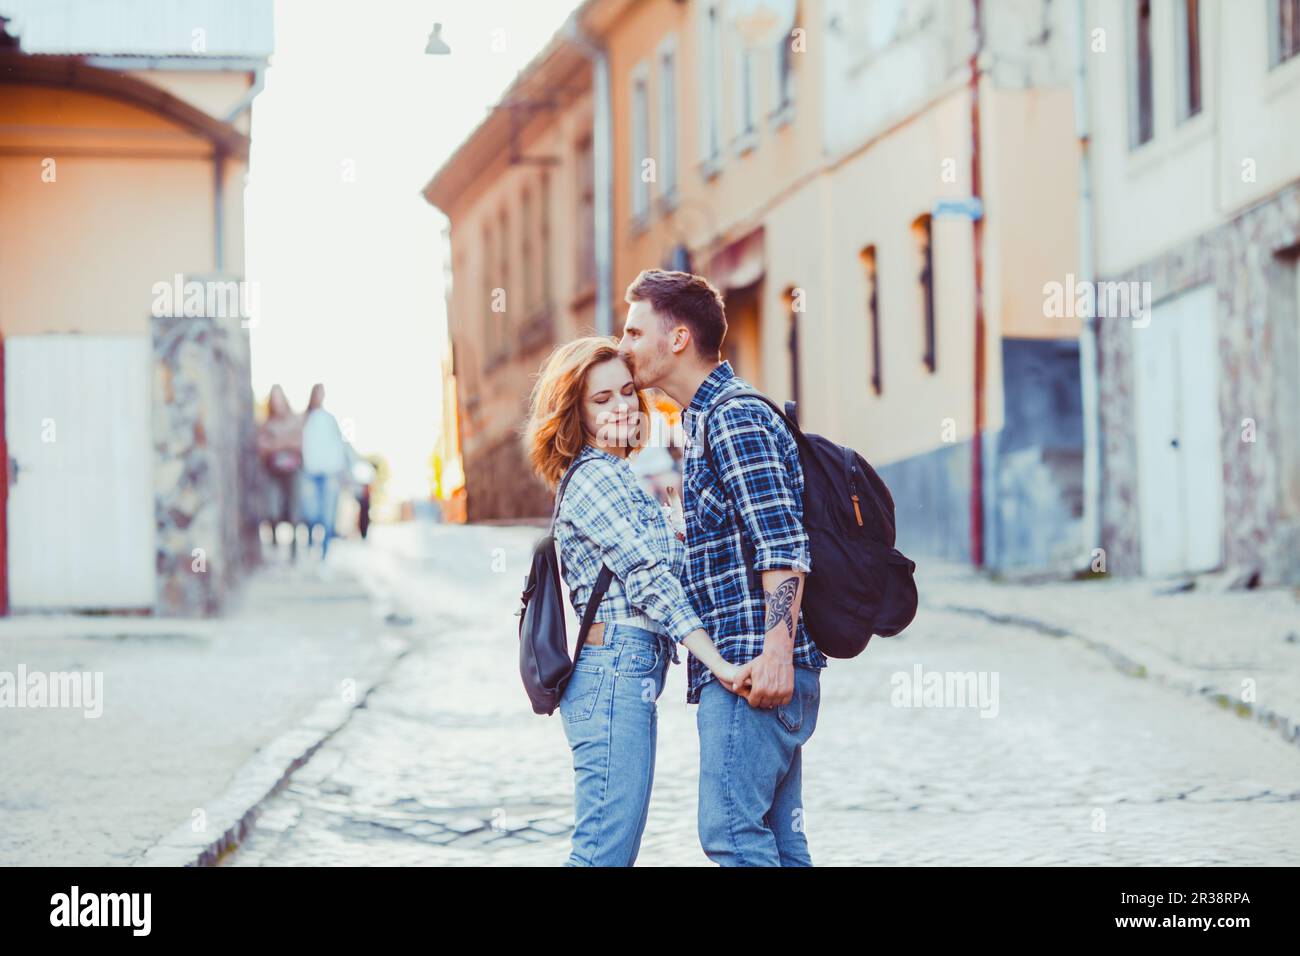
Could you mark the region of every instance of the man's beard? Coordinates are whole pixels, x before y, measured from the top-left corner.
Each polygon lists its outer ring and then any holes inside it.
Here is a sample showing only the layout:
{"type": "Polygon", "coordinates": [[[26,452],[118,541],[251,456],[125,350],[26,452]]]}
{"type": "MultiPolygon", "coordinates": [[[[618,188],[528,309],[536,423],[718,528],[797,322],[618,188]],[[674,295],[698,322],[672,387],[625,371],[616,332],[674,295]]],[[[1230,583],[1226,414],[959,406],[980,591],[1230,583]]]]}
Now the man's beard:
{"type": "MultiPolygon", "coordinates": [[[[646,374],[645,364],[633,359],[631,366],[631,371],[636,387],[644,389],[648,388],[657,387],[651,382],[652,376],[646,374]]],[[[662,352],[655,355],[655,359],[660,360],[653,363],[658,369],[663,369],[663,360],[667,352],[662,352]]]]}

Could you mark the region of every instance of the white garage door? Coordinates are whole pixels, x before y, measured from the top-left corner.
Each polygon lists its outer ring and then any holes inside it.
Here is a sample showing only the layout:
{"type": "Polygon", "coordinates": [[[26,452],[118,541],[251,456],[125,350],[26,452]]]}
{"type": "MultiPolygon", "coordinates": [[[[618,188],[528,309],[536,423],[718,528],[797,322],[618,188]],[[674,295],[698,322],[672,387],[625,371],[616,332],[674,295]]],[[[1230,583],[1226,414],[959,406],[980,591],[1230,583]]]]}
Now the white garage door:
{"type": "Polygon", "coordinates": [[[5,428],[12,461],[8,508],[8,549],[10,594],[12,610],[151,608],[155,602],[155,530],[151,433],[150,346],[146,337],[54,335],[8,338],[5,343],[5,428]]]}
{"type": "Polygon", "coordinates": [[[1142,566],[1144,573],[1157,576],[1211,570],[1222,562],[1223,518],[1222,428],[1218,405],[1219,365],[1215,289],[1208,285],[1155,305],[1148,328],[1134,328],[1137,362],[1139,501],[1142,566]]]}

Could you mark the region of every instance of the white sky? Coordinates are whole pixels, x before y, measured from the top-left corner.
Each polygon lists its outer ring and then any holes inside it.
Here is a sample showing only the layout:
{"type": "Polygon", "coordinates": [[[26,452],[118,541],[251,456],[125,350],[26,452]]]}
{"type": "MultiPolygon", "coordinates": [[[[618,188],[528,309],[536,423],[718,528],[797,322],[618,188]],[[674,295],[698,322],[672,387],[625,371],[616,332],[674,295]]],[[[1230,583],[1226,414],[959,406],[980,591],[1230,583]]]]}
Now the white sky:
{"type": "Polygon", "coordinates": [[[440,252],[442,217],[419,193],[427,180],[479,122],[516,74],[547,42],[577,2],[569,0],[275,0],[275,52],[253,111],[252,153],[246,193],[246,274],[260,285],[260,317],[252,333],[253,386],[259,399],[278,381],[301,412],[314,381],[326,384],[326,401],[361,454],[382,453],[392,465],[390,492],[397,499],[428,496],[428,463],[440,425],[440,360],[446,325],[440,252]],[[434,22],[440,21],[451,56],[429,56],[423,52],[434,22]]]}

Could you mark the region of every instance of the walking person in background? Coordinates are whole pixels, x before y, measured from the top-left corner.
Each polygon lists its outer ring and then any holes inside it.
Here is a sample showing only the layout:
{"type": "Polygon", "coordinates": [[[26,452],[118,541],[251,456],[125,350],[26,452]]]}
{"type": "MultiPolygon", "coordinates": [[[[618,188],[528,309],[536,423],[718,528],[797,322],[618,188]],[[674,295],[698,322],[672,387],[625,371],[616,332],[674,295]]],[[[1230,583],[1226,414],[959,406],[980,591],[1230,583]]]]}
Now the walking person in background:
{"type": "Polygon", "coordinates": [[[636,860],[646,822],[654,775],[658,699],[663,689],[669,661],[678,662],[677,644],[688,646],[694,660],[710,668],[720,687],[744,689],[745,671],[722,660],[678,579],[684,568],[684,542],[674,534],[658,502],[641,487],[627,460],[649,437],[648,406],[610,337],[586,337],[558,347],[545,362],[532,395],[526,433],[527,455],[537,474],[554,489],[568,476],[553,527],[563,575],[580,620],[603,564],[614,573],[558,706],[572,753],[575,776],[575,823],[568,866],[631,866],[636,860]]]}
{"type": "Polygon", "coordinates": [[[357,526],[361,539],[366,540],[371,520],[370,512],[373,486],[378,476],[378,470],[373,460],[355,455],[350,445],[348,445],[349,457],[352,458],[350,472],[356,500],[358,505],[357,526]]]}
{"type": "Polygon", "coordinates": [[[258,430],[258,447],[264,482],[264,519],[270,526],[272,549],[276,547],[276,532],[280,523],[288,522],[291,528],[290,547],[290,560],[296,559],[299,494],[299,474],[302,464],[302,418],[293,412],[281,386],[277,384],[272,386],[267,401],[267,416],[258,430]]]}
{"type": "Polygon", "coordinates": [[[308,528],[308,549],[310,550],[314,528],[318,525],[323,527],[321,559],[326,558],[330,541],[334,534],[341,478],[347,466],[347,459],[344,440],[336,418],[323,408],[325,393],[324,386],[320,383],[313,385],[302,430],[302,460],[301,507],[303,518],[308,528]]]}

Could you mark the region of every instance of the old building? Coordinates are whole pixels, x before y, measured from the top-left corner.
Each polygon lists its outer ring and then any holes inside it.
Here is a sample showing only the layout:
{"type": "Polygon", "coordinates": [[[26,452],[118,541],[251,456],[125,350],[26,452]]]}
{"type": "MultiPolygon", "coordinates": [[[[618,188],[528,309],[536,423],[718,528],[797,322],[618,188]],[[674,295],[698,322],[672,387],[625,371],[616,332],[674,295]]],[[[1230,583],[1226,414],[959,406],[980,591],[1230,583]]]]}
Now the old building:
{"type": "Polygon", "coordinates": [[[1100,542],[1112,571],[1166,575],[1226,567],[1266,582],[1300,581],[1300,268],[1300,5],[1290,0],[1250,0],[1238,3],[1186,0],[1096,0],[1087,6],[1094,32],[1087,60],[1094,204],[1096,273],[1103,280],[1137,284],[1149,309],[1138,317],[1101,317],[1097,322],[1100,431],[1100,542]]]}
{"type": "MultiPolygon", "coordinates": [[[[726,293],[729,328],[723,352],[741,374],[779,400],[796,399],[804,426],[861,450],[889,480],[898,505],[901,546],[909,552],[1012,567],[1072,561],[1080,552],[1082,447],[1077,318],[1045,309],[1043,285],[1073,272],[1078,254],[1078,159],[1073,117],[1073,21],[1057,4],[1030,2],[766,0],[745,5],[698,0],[588,0],[502,103],[546,100],[577,84],[585,93],[568,106],[534,114],[518,140],[523,155],[555,153],[565,191],[552,189],[552,220],[572,220],[583,230],[559,248],[610,250],[611,315],[575,310],[570,255],[553,260],[558,320],[548,331],[560,338],[573,323],[619,331],[624,287],[646,266],[684,268],[706,275],[726,293]],[[587,212],[585,183],[600,181],[602,90],[609,98],[609,236],[600,231],[602,188],[595,189],[596,215],[587,212]]],[[[494,464],[516,454],[511,433],[539,357],[517,311],[502,346],[488,293],[532,268],[509,250],[522,250],[524,184],[540,175],[536,167],[510,164],[509,110],[502,108],[438,174],[429,197],[452,217],[456,290],[452,310],[471,518],[542,512],[546,499],[506,502],[498,487],[518,489],[517,472],[494,464]],[[488,282],[474,263],[490,263],[488,282]]]]}
{"type": "Polygon", "coordinates": [[[451,281],[448,309],[456,397],[449,406],[455,410],[465,486],[465,515],[470,521],[540,515],[549,511],[549,492],[531,474],[523,458],[520,436],[533,376],[553,343],[595,329],[597,274],[591,60],[574,36],[562,30],[508,90],[501,103],[429,182],[424,195],[450,219],[451,281]]]}
{"type": "Polygon", "coordinates": [[[10,467],[0,485],[9,605],[16,610],[77,609],[206,613],[219,610],[257,542],[249,505],[253,428],[247,333],[256,299],[243,281],[243,183],[248,161],[250,113],[271,48],[271,5],[266,0],[141,2],[125,17],[101,3],[0,0],[6,39],[0,52],[0,335],[3,339],[4,445],[10,467]]]}

